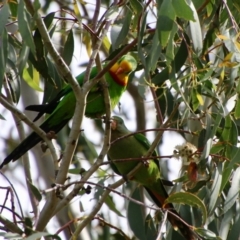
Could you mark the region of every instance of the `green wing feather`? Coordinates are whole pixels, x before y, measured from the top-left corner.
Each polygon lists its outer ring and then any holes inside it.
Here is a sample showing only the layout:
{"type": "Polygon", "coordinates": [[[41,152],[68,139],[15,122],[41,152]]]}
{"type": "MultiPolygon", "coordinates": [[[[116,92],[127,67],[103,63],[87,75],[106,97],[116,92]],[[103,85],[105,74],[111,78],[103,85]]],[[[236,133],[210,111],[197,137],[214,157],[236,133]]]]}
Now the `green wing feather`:
{"type": "MultiPolygon", "coordinates": [[[[70,85],[66,85],[51,101],[50,103],[42,105],[31,105],[26,107],[25,109],[27,110],[39,112],[35,119],[32,121],[37,121],[40,117],[46,113],[49,114],[53,113],[55,109],[56,109],[62,98],[74,94],[70,85]]],[[[80,74],[76,77],[76,78],[80,86],[82,86],[85,74],[85,72],[84,72],[80,74]]],[[[97,74],[97,70],[96,67],[93,67],[90,74],[90,79],[94,78],[97,74]]],[[[73,106],[73,110],[74,108],[76,106],[73,106]]],[[[90,93],[92,91],[91,89],[90,93]]]]}

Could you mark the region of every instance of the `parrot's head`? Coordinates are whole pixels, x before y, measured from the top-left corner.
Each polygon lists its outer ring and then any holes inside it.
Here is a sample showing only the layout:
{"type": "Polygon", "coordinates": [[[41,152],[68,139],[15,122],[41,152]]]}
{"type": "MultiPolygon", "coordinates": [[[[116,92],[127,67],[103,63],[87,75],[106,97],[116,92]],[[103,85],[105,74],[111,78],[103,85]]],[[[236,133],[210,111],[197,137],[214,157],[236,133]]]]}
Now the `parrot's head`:
{"type": "Polygon", "coordinates": [[[128,130],[125,125],[123,119],[117,116],[113,116],[112,118],[111,125],[111,130],[113,131],[117,131],[121,133],[126,133],[126,130],[128,133],[128,130]]]}
{"type": "Polygon", "coordinates": [[[137,67],[137,63],[135,59],[135,58],[130,55],[124,55],[111,67],[110,72],[112,74],[113,78],[119,85],[126,86],[128,82],[128,77],[131,72],[135,71],[137,67]]]}

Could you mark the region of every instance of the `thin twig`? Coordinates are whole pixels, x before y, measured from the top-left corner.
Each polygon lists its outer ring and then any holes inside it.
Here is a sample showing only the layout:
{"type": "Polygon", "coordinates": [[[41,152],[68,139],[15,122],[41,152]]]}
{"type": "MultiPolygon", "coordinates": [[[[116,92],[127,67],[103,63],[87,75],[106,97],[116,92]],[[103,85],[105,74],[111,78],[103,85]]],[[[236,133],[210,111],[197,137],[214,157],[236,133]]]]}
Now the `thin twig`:
{"type": "Polygon", "coordinates": [[[197,135],[197,133],[190,131],[181,129],[171,128],[153,128],[149,129],[141,130],[134,132],[133,132],[118,138],[110,143],[112,144],[116,144],[114,143],[122,139],[127,138],[134,135],[141,133],[143,133],[153,131],[163,131],[161,132],[167,131],[171,131],[183,133],[194,135],[197,135]]]}
{"type": "Polygon", "coordinates": [[[155,108],[157,112],[158,119],[160,126],[162,125],[164,121],[163,117],[159,103],[157,99],[158,99],[156,94],[155,89],[154,87],[150,87],[151,92],[153,97],[155,108]]]}
{"type": "Polygon", "coordinates": [[[121,229],[108,222],[107,222],[102,218],[99,216],[97,216],[93,218],[93,220],[95,219],[99,220],[102,224],[114,229],[120,233],[124,238],[126,240],[131,240],[131,238],[126,235],[121,229]]]}

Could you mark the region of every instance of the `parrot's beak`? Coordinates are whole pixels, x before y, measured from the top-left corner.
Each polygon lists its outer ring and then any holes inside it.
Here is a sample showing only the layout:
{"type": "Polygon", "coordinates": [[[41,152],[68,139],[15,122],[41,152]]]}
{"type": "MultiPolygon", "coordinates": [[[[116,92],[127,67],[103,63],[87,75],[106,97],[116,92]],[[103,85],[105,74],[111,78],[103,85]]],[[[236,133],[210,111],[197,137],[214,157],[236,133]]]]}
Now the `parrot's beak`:
{"type": "Polygon", "coordinates": [[[124,73],[125,70],[123,69],[125,68],[119,67],[116,72],[116,76],[117,75],[124,73]]]}
{"type": "Polygon", "coordinates": [[[111,128],[112,130],[116,130],[117,126],[117,121],[113,119],[111,123],[111,128]]]}
{"type": "Polygon", "coordinates": [[[115,73],[116,75],[120,75],[122,74],[126,75],[132,71],[132,66],[129,62],[125,61],[121,61],[123,62],[120,62],[115,73]]]}

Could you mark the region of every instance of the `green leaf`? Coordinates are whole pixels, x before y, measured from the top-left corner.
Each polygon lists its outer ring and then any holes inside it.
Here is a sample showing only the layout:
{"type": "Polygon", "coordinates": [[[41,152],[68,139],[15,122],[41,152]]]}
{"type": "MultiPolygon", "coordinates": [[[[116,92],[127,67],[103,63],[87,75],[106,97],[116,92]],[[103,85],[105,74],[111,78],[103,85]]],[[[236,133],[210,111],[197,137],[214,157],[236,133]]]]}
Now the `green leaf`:
{"type": "MultiPolygon", "coordinates": [[[[145,208],[142,206],[131,201],[130,200],[127,211],[127,216],[130,227],[136,237],[140,240],[147,240],[145,233],[145,208]]],[[[143,197],[142,188],[138,187],[137,187],[132,194],[131,197],[132,198],[138,201],[143,202],[143,197]]]]}
{"type": "Polygon", "coordinates": [[[234,113],[235,118],[238,119],[240,118],[240,82],[238,82],[237,86],[236,91],[238,95],[237,96],[237,100],[234,113]]]}
{"type": "Polygon", "coordinates": [[[229,161],[224,163],[224,168],[223,172],[221,188],[220,187],[220,192],[222,192],[224,188],[229,181],[230,176],[231,177],[233,169],[235,164],[239,164],[240,162],[240,149],[238,147],[232,146],[231,145],[230,151],[231,153],[229,161]]]}
{"type": "Polygon", "coordinates": [[[212,116],[214,117],[208,122],[207,128],[206,139],[206,141],[209,135],[211,137],[209,138],[214,138],[215,135],[223,118],[224,111],[222,107],[219,107],[218,111],[216,116],[212,116]],[[213,124],[213,128],[212,129],[210,124],[213,124]]]}
{"type": "Polygon", "coordinates": [[[222,151],[225,147],[225,145],[220,143],[216,143],[216,144],[212,146],[210,153],[212,154],[216,154],[222,151]]]}
{"type": "Polygon", "coordinates": [[[33,3],[34,10],[37,11],[41,8],[41,4],[40,4],[39,0],[34,0],[33,3]]]}
{"type": "Polygon", "coordinates": [[[8,233],[0,232],[0,236],[1,236],[5,237],[3,238],[4,240],[7,239],[16,239],[21,240],[22,239],[22,235],[20,235],[16,233],[6,232],[8,233]]]}
{"type": "Polygon", "coordinates": [[[221,137],[223,142],[230,143],[232,145],[236,145],[238,140],[238,133],[236,125],[232,118],[230,114],[224,118],[224,122],[225,122],[223,131],[221,137]]]}
{"type": "Polygon", "coordinates": [[[18,2],[16,1],[8,1],[9,7],[11,12],[11,16],[13,21],[16,20],[17,16],[18,8],[18,2]]]}
{"type": "Polygon", "coordinates": [[[219,236],[223,239],[228,239],[228,235],[230,228],[232,224],[231,223],[235,214],[233,209],[229,209],[229,211],[225,212],[223,216],[219,230],[219,236]]]}
{"type": "Polygon", "coordinates": [[[146,83],[146,81],[145,74],[140,74],[142,75],[138,77],[138,85],[137,87],[139,95],[143,98],[142,99],[146,100],[146,94],[149,88],[149,87],[146,83]]]}
{"type": "Polygon", "coordinates": [[[40,239],[42,237],[51,237],[51,239],[55,239],[60,240],[62,239],[60,237],[56,235],[52,235],[46,232],[39,232],[35,233],[31,235],[26,238],[23,239],[28,240],[33,240],[40,239]]]}
{"type": "MultiPolygon", "coordinates": [[[[109,209],[116,213],[117,215],[123,217],[123,215],[117,210],[115,202],[114,203],[112,199],[109,195],[105,200],[105,204],[109,207],[109,209]]],[[[98,200],[100,199],[102,195],[104,190],[102,189],[104,188],[100,186],[104,186],[104,181],[103,179],[98,182],[99,187],[98,185],[96,188],[96,190],[94,194],[94,198],[98,200]]]]}
{"type": "Polygon", "coordinates": [[[19,1],[18,10],[18,15],[19,31],[22,37],[23,40],[24,38],[24,41],[31,50],[31,51],[35,57],[36,53],[36,51],[33,39],[31,28],[30,23],[31,25],[31,21],[29,21],[30,17],[28,12],[27,12],[25,7],[24,5],[24,1],[22,0],[19,1]]]}
{"type": "MultiPolygon", "coordinates": [[[[110,6],[107,10],[105,17],[107,19],[114,19],[118,16],[119,6],[114,4],[110,6]]],[[[80,19],[79,19],[78,20],[82,20],[80,19]]],[[[78,21],[80,22],[82,21],[78,21]]]]}
{"type": "Polygon", "coordinates": [[[240,181],[240,168],[237,168],[233,174],[232,180],[231,182],[231,186],[229,190],[225,201],[224,206],[223,212],[225,213],[234,205],[236,201],[239,197],[240,181]]]}
{"type": "Polygon", "coordinates": [[[203,216],[202,214],[202,219],[203,225],[206,221],[207,217],[207,211],[205,206],[201,199],[196,196],[196,195],[186,192],[178,192],[173,194],[172,194],[165,200],[165,204],[168,203],[172,203],[181,204],[185,205],[185,204],[189,205],[193,207],[197,207],[201,209],[203,216]]]}
{"type": "Polygon", "coordinates": [[[204,38],[203,43],[203,53],[207,52],[208,50],[212,45],[214,43],[217,32],[217,30],[214,26],[214,28],[210,28],[207,32],[204,38]]]}
{"type": "Polygon", "coordinates": [[[115,212],[118,216],[123,217],[123,216],[120,211],[117,210],[116,205],[113,201],[111,197],[109,196],[107,196],[106,200],[105,198],[105,203],[109,208],[111,211],[115,212]]]}
{"type": "Polygon", "coordinates": [[[210,215],[213,213],[216,207],[217,201],[219,199],[220,189],[222,181],[222,165],[223,164],[219,163],[216,169],[215,174],[214,180],[211,188],[210,199],[208,206],[208,211],[210,215]]]}
{"type": "Polygon", "coordinates": [[[49,76],[51,76],[52,79],[54,79],[54,85],[53,82],[47,81],[48,80],[44,78],[44,94],[42,103],[44,104],[54,98],[56,95],[65,85],[64,81],[63,81],[58,72],[54,63],[47,57],[46,59],[47,61],[49,76]]]}
{"type": "Polygon", "coordinates": [[[24,223],[25,231],[24,232],[27,236],[31,234],[33,230],[32,231],[33,226],[31,218],[27,217],[24,218],[24,223]]]}
{"type": "Polygon", "coordinates": [[[121,30],[120,31],[117,37],[115,42],[114,42],[112,47],[114,48],[112,49],[116,49],[117,48],[126,42],[126,38],[129,32],[131,21],[132,16],[132,12],[128,9],[128,11],[127,9],[124,15],[124,19],[121,30]]]}
{"type": "Polygon", "coordinates": [[[209,230],[202,228],[196,228],[193,230],[201,236],[205,238],[203,239],[207,239],[211,240],[209,239],[214,239],[216,240],[216,236],[217,237],[215,233],[209,230]]]}
{"type": "Polygon", "coordinates": [[[18,103],[20,96],[21,88],[20,90],[21,84],[21,78],[20,78],[16,64],[14,64],[9,58],[7,62],[6,75],[7,79],[9,88],[12,98],[13,102],[18,103]]]}
{"type": "Polygon", "coordinates": [[[232,168],[231,165],[233,165],[228,163],[230,162],[225,162],[224,164],[224,168],[222,177],[222,181],[221,185],[220,192],[222,192],[226,185],[229,181],[229,179],[231,176],[232,172],[232,168]]]}
{"type": "Polygon", "coordinates": [[[233,169],[234,167],[234,165],[239,165],[240,163],[240,148],[235,146],[232,146],[231,151],[230,161],[229,168],[233,169]]]}
{"type": "MultiPolygon", "coordinates": [[[[223,116],[223,109],[221,108],[219,108],[217,113],[215,117],[214,114],[212,119],[207,118],[206,124],[205,141],[204,139],[205,145],[203,151],[201,155],[201,159],[207,159],[210,153],[211,148],[213,143],[213,139],[220,124],[223,116]]],[[[205,169],[206,165],[206,161],[201,161],[200,164],[200,168],[205,169]]]]}
{"type": "MultiPolygon", "coordinates": [[[[45,81],[49,82],[53,85],[55,86],[56,85],[55,80],[50,74],[50,68],[48,65],[46,55],[47,55],[42,39],[41,35],[38,29],[36,29],[33,39],[34,39],[34,43],[36,47],[36,59],[35,57],[30,51],[29,55],[29,59],[33,65],[41,75],[44,79],[45,81]]],[[[54,13],[50,13],[43,19],[47,29],[50,26],[54,17],[54,13]]]]}
{"type": "MultiPolygon", "coordinates": [[[[156,30],[153,37],[152,44],[151,48],[148,55],[146,59],[147,69],[151,69],[149,70],[154,71],[156,68],[157,63],[161,54],[161,47],[160,43],[158,39],[158,31],[156,28],[156,30]]],[[[142,85],[140,84],[139,84],[140,86],[142,85]]]]}
{"type": "Polygon", "coordinates": [[[7,120],[3,117],[0,113],[0,119],[3,120],[7,120]]]}
{"type": "Polygon", "coordinates": [[[36,198],[39,202],[42,200],[42,196],[40,192],[32,183],[28,181],[28,183],[30,187],[32,192],[36,198]]]}
{"type": "Polygon", "coordinates": [[[18,72],[17,65],[17,63],[16,65],[19,55],[18,57],[18,52],[16,50],[16,46],[14,46],[11,42],[12,38],[10,37],[8,40],[9,44],[8,45],[8,63],[6,64],[9,64],[9,61],[12,62],[13,66],[10,67],[17,69],[18,72]]]}
{"type": "Polygon", "coordinates": [[[72,168],[74,169],[70,169],[69,168],[68,173],[73,174],[79,175],[80,173],[80,169],[78,168],[72,168]]]}
{"type": "Polygon", "coordinates": [[[172,1],[166,0],[164,0],[161,6],[158,14],[157,27],[159,35],[159,40],[163,48],[164,47],[167,45],[170,35],[173,27],[176,16],[175,11],[172,4],[172,1]]]}
{"type": "Polygon", "coordinates": [[[139,18],[141,15],[143,11],[143,7],[142,2],[141,4],[139,0],[132,0],[130,1],[129,2],[130,6],[131,5],[133,12],[134,12],[132,22],[131,20],[131,25],[132,29],[134,29],[138,26],[139,18]]]}
{"type": "Polygon", "coordinates": [[[139,0],[131,0],[129,3],[131,6],[134,12],[134,13],[138,15],[142,13],[143,7],[139,0]]]}
{"type": "Polygon", "coordinates": [[[155,239],[158,234],[158,232],[154,224],[154,221],[151,215],[149,214],[148,214],[145,220],[145,225],[146,239],[155,239]]]}
{"type": "Polygon", "coordinates": [[[9,14],[9,7],[7,3],[6,2],[0,10],[0,36],[2,36],[2,32],[4,31],[5,27],[6,23],[7,25],[9,14]]]}
{"type": "Polygon", "coordinates": [[[147,21],[147,15],[145,12],[142,17],[142,21],[140,26],[140,30],[138,36],[138,41],[137,48],[139,59],[140,59],[142,63],[145,68],[145,73],[148,73],[149,72],[148,65],[146,63],[145,54],[142,47],[142,40],[145,34],[145,32],[147,21]]]}
{"type": "Polygon", "coordinates": [[[238,239],[239,237],[239,233],[240,219],[239,208],[235,208],[238,210],[236,211],[237,213],[233,220],[234,220],[228,235],[228,239],[238,239]]]}
{"type": "Polygon", "coordinates": [[[30,87],[37,91],[43,92],[44,91],[40,88],[39,84],[40,86],[40,81],[38,72],[34,69],[31,69],[30,66],[27,70],[26,67],[23,72],[23,78],[27,83],[30,87]]]}
{"type": "Polygon", "coordinates": [[[173,67],[171,65],[172,61],[173,63],[174,57],[174,44],[175,46],[174,38],[176,33],[178,29],[178,27],[176,23],[173,23],[172,31],[171,31],[169,39],[166,50],[166,55],[165,55],[167,62],[167,66],[173,67]]]}
{"type": "Polygon", "coordinates": [[[1,38],[0,39],[1,43],[0,41],[1,48],[0,46],[0,91],[2,87],[2,82],[4,77],[7,60],[8,52],[8,35],[6,29],[4,28],[2,32],[3,33],[0,33],[1,38]]]}
{"type": "Polygon", "coordinates": [[[196,88],[193,88],[191,92],[191,94],[192,102],[191,100],[193,110],[194,112],[198,109],[199,105],[200,104],[197,96],[199,93],[198,93],[196,88]]]}
{"type": "MultiPolygon", "coordinates": [[[[181,44],[175,56],[174,60],[171,65],[175,67],[175,69],[174,69],[176,73],[182,68],[188,56],[188,48],[185,40],[186,40],[188,44],[189,42],[189,38],[185,34],[185,38],[187,39],[183,40],[182,40],[181,44]]],[[[166,67],[159,73],[154,76],[152,80],[153,83],[160,86],[168,79],[169,79],[169,71],[170,71],[169,67],[166,67]]]]}
{"type": "Polygon", "coordinates": [[[63,55],[62,56],[66,64],[69,66],[72,60],[74,49],[74,40],[72,28],[69,32],[67,39],[65,43],[63,51],[63,55]]]}
{"type": "MultiPolygon", "coordinates": [[[[211,1],[209,5],[208,3],[206,7],[207,15],[210,16],[211,15],[213,10],[213,5],[212,7],[211,1]]],[[[196,8],[197,9],[198,9],[196,5],[195,4],[196,8]]],[[[212,1],[212,3],[213,3],[213,2],[212,1]]]]}
{"type": "Polygon", "coordinates": [[[17,63],[18,64],[19,74],[21,75],[23,74],[23,70],[25,69],[27,61],[28,61],[29,53],[30,50],[28,46],[27,46],[25,42],[24,42],[20,51],[17,63]]]}
{"type": "Polygon", "coordinates": [[[177,16],[177,17],[182,18],[186,20],[190,20],[195,21],[195,19],[193,13],[193,12],[190,7],[186,2],[185,0],[172,0],[172,4],[177,16]]]}
{"type": "Polygon", "coordinates": [[[239,119],[240,117],[240,98],[238,95],[237,100],[234,113],[234,117],[237,119],[239,119]]]}
{"type": "Polygon", "coordinates": [[[46,26],[46,27],[48,30],[53,21],[55,14],[55,12],[53,12],[49,13],[44,19],[44,22],[46,26]]]}
{"type": "Polygon", "coordinates": [[[187,1],[191,3],[189,3],[193,13],[195,21],[190,21],[189,24],[191,36],[192,41],[195,52],[200,54],[203,48],[203,41],[202,36],[201,25],[200,21],[198,17],[198,14],[196,10],[194,5],[191,0],[189,0],[187,1]]]}

